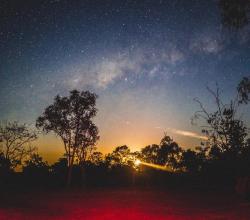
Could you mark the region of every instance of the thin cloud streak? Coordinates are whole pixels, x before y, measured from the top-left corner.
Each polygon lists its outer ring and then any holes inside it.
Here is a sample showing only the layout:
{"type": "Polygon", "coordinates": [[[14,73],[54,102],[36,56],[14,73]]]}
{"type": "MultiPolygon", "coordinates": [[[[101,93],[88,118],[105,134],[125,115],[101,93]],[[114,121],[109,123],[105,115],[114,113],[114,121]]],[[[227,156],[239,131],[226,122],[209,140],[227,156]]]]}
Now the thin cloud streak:
{"type": "Polygon", "coordinates": [[[180,135],[190,137],[204,140],[208,140],[208,139],[207,137],[194,132],[187,131],[175,129],[171,129],[172,132],[177,134],[180,135]]]}
{"type": "MultiPolygon", "coordinates": [[[[206,136],[202,135],[199,134],[194,132],[182,130],[170,128],[167,128],[168,131],[172,133],[184,136],[198,139],[207,140],[209,139],[206,136]]],[[[163,131],[164,131],[164,128],[160,126],[156,126],[155,129],[159,129],[163,131]]]]}

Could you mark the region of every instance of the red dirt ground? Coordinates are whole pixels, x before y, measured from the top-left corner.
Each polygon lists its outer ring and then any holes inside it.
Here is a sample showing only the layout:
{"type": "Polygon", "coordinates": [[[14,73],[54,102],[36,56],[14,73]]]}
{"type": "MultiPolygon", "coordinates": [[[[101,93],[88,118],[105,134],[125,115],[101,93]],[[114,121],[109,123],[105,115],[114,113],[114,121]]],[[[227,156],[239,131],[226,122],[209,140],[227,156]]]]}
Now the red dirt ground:
{"type": "Polygon", "coordinates": [[[138,220],[142,219],[147,220],[166,220],[170,219],[174,220],[181,219],[214,219],[218,220],[225,219],[250,219],[250,203],[247,203],[233,195],[222,193],[192,193],[157,190],[137,189],[115,189],[111,190],[105,189],[92,190],[59,192],[61,191],[54,192],[24,193],[10,196],[5,195],[0,197],[0,219],[52,219],[73,219],[96,220],[102,219],[105,220],[138,220]]]}

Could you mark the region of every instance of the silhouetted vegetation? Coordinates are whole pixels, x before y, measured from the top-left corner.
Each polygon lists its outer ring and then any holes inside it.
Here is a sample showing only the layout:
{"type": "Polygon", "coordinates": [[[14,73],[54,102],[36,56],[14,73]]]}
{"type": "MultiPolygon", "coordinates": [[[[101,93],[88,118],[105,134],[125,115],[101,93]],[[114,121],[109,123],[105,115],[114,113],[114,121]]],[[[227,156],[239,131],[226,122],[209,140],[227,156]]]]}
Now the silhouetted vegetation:
{"type": "Polygon", "coordinates": [[[207,141],[201,144],[204,146],[205,154],[207,157],[207,161],[209,161],[210,166],[217,163],[217,172],[220,167],[224,167],[224,171],[235,173],[232,175],[237,175],[235,174],[244,168],[242,167],[238,167],[238,162],[241,158],[243,150],[246,146],[247,138],[247,128],[244,122],[240,117],[238,110],[241,104],[240,94],[237,94],[236,97],[227,104],[223,102],[220,96],[220,91],[218,87],[216,91],[214,91],[209,88],[207,89],[213,97],[216,104],[216,110],[213,112],[208,112],[204,106],[200,101],[196,99],[196,102],[200,105],[200,110],[196,112],[193,119],[196,120],[198,119],[203,121],[202,129],[202,133],[207,136],[207,141]]]}
{"type": "Polygon", "coordinates": [[[208,87],[208,91],[214,99],[216,109],[210,113],[199,99],[195,99],[200,109],[195,112],[192,122],[200,124],[204,138],[200,145],[192,149],[182,148],[169,136],[165,133],[159,144],[154,144],[143,147],[140,151],[132,152],[129,147],[125,145],[116,147],[112,152],[105,155],[95,150],[95,144],[98,139],[98,130],[91,120],[96,114],[95,101],[97,96],[89,92],[72,91],[69,97],[56,97],[54,104],[46,108],[42,116],[37,119],[37,127],[42,128],[45,132],[54,131],[63,141],[65,148],[65,157],[60,158],[54,164],[50,165],[36,152],[30,150],[29,143],[37,138],[36,134],[32,132],[24,125],[20,125],[15,122],[1,126],[1,147],[0,160],[1,184],[10,186],[16,183],[21,186],[39,187],[63,187],[69,178],[69,171],[72,178],[72,186],[79,186],[83,184],[87,186],[158,185],[165,187],[182,186],[190,187],[199,185],[213,187],[217,186],[234,188],[237,181],[241,183],[236,186],[244,191],[250,174],[250,140],[248,136],[248,129],[239,112],[240,108],[249,102],[249,78],[243,78],[237,88],[235,97],[226,104],[222,99],[219,87],[214,91],[208,87]],[[14,172],[17,164],[22,165],[22,173],[14,172]],[[15,153],[13,158],[11,152],[15,153]],[[153,166],[146,165],[151,163],[153,166]],[[27,151],[25,147],[27,143],[27,151]]]}
{"type": "Polygon", "coordinates": [[[64,146],[68,164],[68,171],[67,184],[70,185],[72,169],[76,158],[78,163],[83,171],[83,165],[86,159],[88,152],[92,151],[94,146],[96,142],[99,138],[98,134],[98,130],[94,123],[93,124],[92,119],[96,114],[97,110],[95,106],[97,96],[93,93],[88,92],[90,91],[84,91],[80,92],[76,90],[70,92],[70,97],[65,97],[55,96],[54,103],[46,108],[42,116],[37,119],[36,125],[38,128],[42,128],[43,131],[47,133],[52,131],[58,136],[62,139],[64,146]]]}
{"type": "Polygon", "coordinates": [[[36,132],[29,129],[27,125],[23,124],[19,124],[18,122],[7,122],[0,124],[0,154],[4,161],[6,167],[7,163],[9,167],[9,169],[13,169],[17,167],[18,165],[22,165],[23,160],[27,159],[28,158],[35,152],[36,148],[32,146],[32,142],[36,140],[37,136],[36,132]]]}
{"type": "Polygon", "coordinates": [[[222,23],[225,26],[231,29],[238,29],[242,28],[248,24],[249,23],[249,19],[250,1],[248,0],[220,0],[219,2],[218,0],[221,15],[222,23]]]}

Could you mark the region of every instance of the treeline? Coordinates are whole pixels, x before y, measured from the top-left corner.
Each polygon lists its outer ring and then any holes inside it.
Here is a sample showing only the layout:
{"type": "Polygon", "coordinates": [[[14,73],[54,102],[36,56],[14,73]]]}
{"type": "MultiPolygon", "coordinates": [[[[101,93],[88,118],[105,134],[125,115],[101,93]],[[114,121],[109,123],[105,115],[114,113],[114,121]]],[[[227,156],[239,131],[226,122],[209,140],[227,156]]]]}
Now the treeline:
{"type": "Polygon", "coordinates": [[[39,137],[37,131],[17,122],[6,122],[1,124],[0,129],[0,178],[1,184],[8,186],[22,183],[31,186],[87,185],[92,185],[160,184],[164,185],[172,182],[175,186],[179,180],[184,185],[183,179],[189,180],[192,185],[202,182],[208,184],[214,184],[219,183],[232,186],[238,178],[250,176],[250,142],[248,128],[239,111],[241,107],[249,103],[250,81],[247,77],[242,79],[237,88],[235,96],[227,104],[223,102],[218,86],[215,91],[207,88],[214,100],[216,109],[210,113],[199,99],[195,99],[199,107],[192,118],[192,123],[201,123],[202,131],[204,137],[200,146],[190,149],[182,148],[171,138],[166,133],[158,145],[154,144],[147,146],[136,152],[132,152],[127,145],[117,147],[111,153],[104,155],[96,150],[95,145],[99,138],[98,129],[92,120],[97,112],[95,105],[97,96],[87,91],[80,92],[75,90],[70,92],[70,97],[56,96],[52,105],[48,106],[36,122],[37,128],[46,133],[52,132],[61,138],[65,148],[65,157],[61,158],[55,163],[50,165],[40,157],[32,143],[39,137]],[[22,172],[14,172],[18,168],[22,168],[22,172]],[[139,159],[142,163],[135,163],[139,159]],[[150,164],[158,166],[149,166],[145,164],[150,164]],[[156,169],[160,167],[167,169],[156,169]]]}
{"type": "MultiPolygon", "coordinates": [[[[249,138],[241,147],[236,154],[230,154],[233,153],[229,151],[219,153],[219,150],[214,147],[209,149],[202,147],[198,147],[195,149],[183,149],[175,142],[169,136],[165,135],[162,139],[159,145],[154,144],[146,146],[139,151],[133,152],[126,145],[117,147],[110,153],[106,155],[96,151],[90,154],[86,160],[83,167],[76,162],[73,166],[72,177],[72,186],[117,186],[138,185],[149,186],[156,185],[167,186],[171,185],[180,186],[187,185],[185,186],[207,185],[217,186],[221,185],[233,187],[237,178],[241,176],[248,176],[250,173],[250,143],[249,138]],[[168,167],[168,171],[164,171],[141,164],[135,164],[136,160],[152,164],[168,167]]],[[[33,152],[20,165],[22,168],[22,172],[15,172],[12,163],[1,154],[0,159],[1,184],[7,186],[46,187],[52,187],[65,186],[68,170],[68,162],[66,157],[63,157],[50,166],[42,157],[33,152]]]]}

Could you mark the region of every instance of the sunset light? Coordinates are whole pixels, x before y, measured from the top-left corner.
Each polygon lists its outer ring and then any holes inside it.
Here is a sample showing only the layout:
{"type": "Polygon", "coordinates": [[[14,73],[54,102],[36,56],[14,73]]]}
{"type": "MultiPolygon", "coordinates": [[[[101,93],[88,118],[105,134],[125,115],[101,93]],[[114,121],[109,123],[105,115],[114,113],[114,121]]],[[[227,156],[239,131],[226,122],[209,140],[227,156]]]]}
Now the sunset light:
{"type": "Polygon", "coordinates": [[[141,164],[141,161],[138,159],[135,160],[135,165],[138,166],[141,164]]]}

